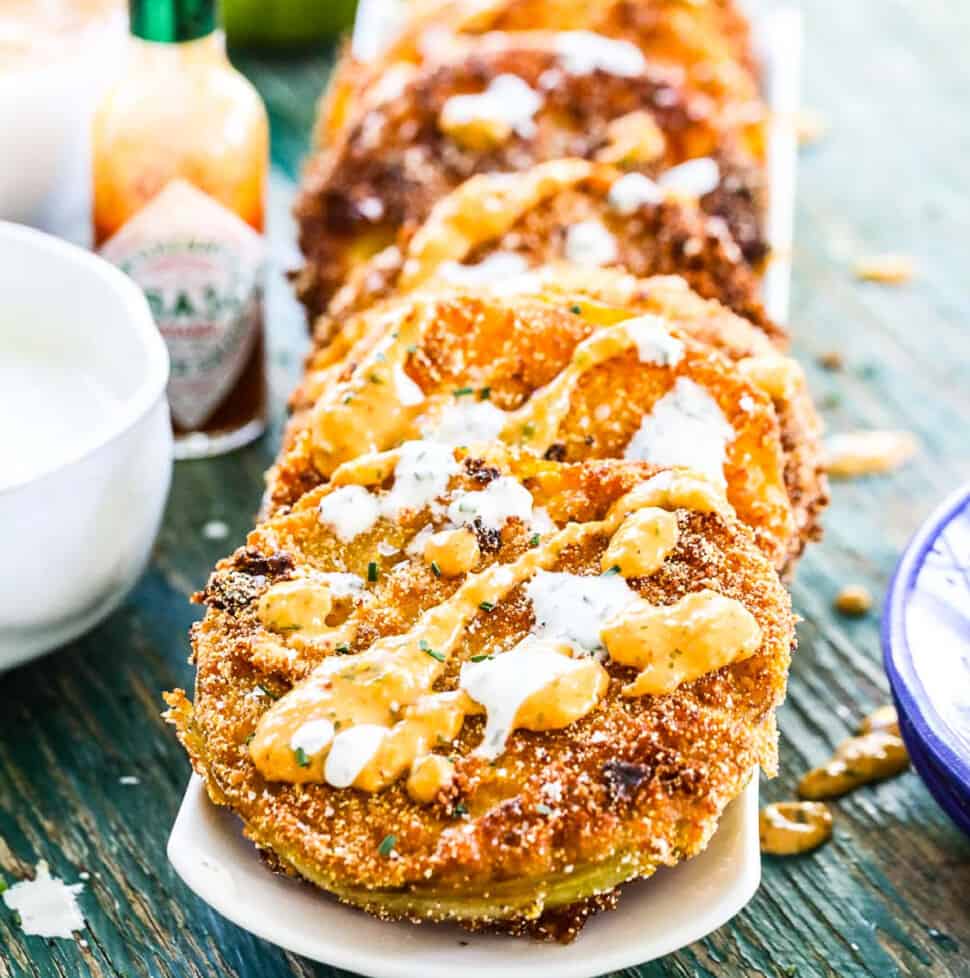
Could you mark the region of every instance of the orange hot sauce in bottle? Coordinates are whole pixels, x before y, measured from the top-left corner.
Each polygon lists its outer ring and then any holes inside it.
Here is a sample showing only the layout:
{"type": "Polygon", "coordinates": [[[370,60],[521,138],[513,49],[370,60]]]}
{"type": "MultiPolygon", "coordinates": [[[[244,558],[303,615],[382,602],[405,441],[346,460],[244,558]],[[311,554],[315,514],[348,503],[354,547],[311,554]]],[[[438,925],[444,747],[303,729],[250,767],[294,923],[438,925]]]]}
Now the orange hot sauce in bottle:
{"type": "Polygon", "coordinates": [[[168,389],[178,459],[216,455],[250,442],[264,430],[267,404],[263,313],[264,217],[269,145],[267,113],[257,92],[228,62],[223,33],[216,26],[214,0],[130,0],[131,36],[128,69],[105,96],[95,116],[93,134],[93,223],[96,248],[142,286],[169,349],[173,369],[168,389]]]}

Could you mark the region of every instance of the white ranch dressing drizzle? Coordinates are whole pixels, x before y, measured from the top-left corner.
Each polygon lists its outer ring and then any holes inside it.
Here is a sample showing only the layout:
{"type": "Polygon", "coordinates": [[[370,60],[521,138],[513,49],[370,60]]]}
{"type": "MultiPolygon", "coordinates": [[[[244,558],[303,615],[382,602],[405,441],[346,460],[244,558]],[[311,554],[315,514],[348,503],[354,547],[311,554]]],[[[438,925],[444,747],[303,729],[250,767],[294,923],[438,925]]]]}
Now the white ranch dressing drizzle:
{"type": "Polygon", "coordinates": [[[455,447],[481,441],[492,441],[498,438],[508,419],[507,414],[487,400],[477,400],[470,396],[456,399],[454,403],[446,405],[437,419],[433,427],[423,433],[427,439],[445,445],[455,447]]]}
{"type": "Polygon", "coordinates": [[[401,446],[392,487],[382,499],[380,505],[381,514],[391,519],[397,518],[405,511],[416,511],[421,510],[446,491],[451,477],[459,472],[461,466],[455,461],[452,448],[447,445],[423,440],[406,442],[401,446]]]}
{"type": "Polygon", "coordinates": [[[397,364],[394,368],[393,376],[395,389],[398,399],[402,405],[409,407],[421,404],[425,399],[424,393],[419,385],[409,377],[401,365],[397,364]]]}
{"type": "Polygon", "coordinates": [[[495,77],[482,93],[454,95],[445,102],[441,112],[442,127],[446,130],[478,122],[493,122],[514,132],[523,138],[530,138],[535,132],[534,114],[543,106],[544,98],[517,75],[506,73],[495,77]]]}
{"type": "Polygon", "coordinates": [[[533,502],[531,493],[515,479],[509,476],[501,476],[490,483],[484,490],[463,492],[457,495],[448,508],[448,519],[457,526],[467,526],[479,521],[484,528],[491,530],[500,530],[510,518],[517,517],[525,524],[531,523],[533,502]]]}
{"type": "Polygon", "coordinates": [[[621,575],[589,576],[540,570],[526,585],[525,590],[532,603],[535,619],[532,634],[543,640],[554,640],[568,645],[578,656],[604,652],[605,647],[599,634],[606,621],[638,598],[621,575]]]}
{"type": "Polygon", "coordinates": [[[337,788],[345,788],[350,786],[370,760],[374,757],[388,731],[384,726],[363,723],[352,726],[336,735],[325,763],[324,774],[327,783],[337,788]]]}
{"type": "Polygon", "coordinates": [[[308,758],[318,753],[334,739],[334,724],[327,718],[320,718],[305,723],[295,731],[290,741],[290,746],[294,751],[302,750],[308,758]]]}
{"type": "Polygon", "coordinates": [[[636,345],[640,362],[655,364],[662,366],[676,366],[683,358],[685,351],[685,344],[670,333],[668,325],[662,317],[654,314],[647,314],[635,318],[624,320],[621,324],[636,345]]]}
{"type": "Polygon", "coordinates": [[[406,441],[399,450],[393,485],[381,498],[359,485],[342,486],[329,493],[319,504],[318,510],[320,521],[332,528],[341,541],[348,542],[372,528],[381,516],[394,520],[406,511],[419,511],[446,492],[450,478],[460,470],[449,445],[431,441],[406,441]]]}
{"type": "Polygon", "coordinates": [[[573,75],[587,75],[599,70],[621,77],[633,77],[643,73],[646,68],[646,60],[640,50],[631,42],[609,38],[592,31],[561,31],[556,35],[555,46],[559,61],[566,72],[573,75]]]}
{"type": "Polygon", "coordinates": [[[542,534],[554,532],[559,529],[549,514],[547,509],[543,507],[534,507],[531,520],[531,528],[536,532],[542,534]]]}
{"type": "Polygon", "coordinates": [[[526,700],[558,678],[583,667],[583,663],[556,650],[554,644],[531,636],[524,639],[510,650],[495,657],[478,662],[465,662],[461,668],[459,686],[477,703],[485,709],[487,716],[482,742],[475,751],[490,759],[498,757],[504,749],[520,708],[526,700]]]}
{"type": "Polygon", "coordinates": [[[465,264],[450,260],[441,264],[436,271],[437,276],[450,284],[465,286],[479,286],[502,285],[521,276],[528,271],[529,265],[524,257],[514,252],[497,251],[487,256],[477,264],[465,264]]]}
{"type": "Polygon", "coordinates": [[[601,266],[617,260],[617,241],[600,221],[588,220],[571,225],[567,228],[564,252],[567,260],[575,264],[601,266]]]}
{"type": "Polygon", "coordinates": [[[380,514],[379,500],[362,486],[348,485],[333,490],[319,503],[318,512],[320,521],[331,528],[342,542],[349,542],[374,526],[380,514]]]}
{"type": "Polygon", "coordinates": [[[435,533],[434,525],[428,524],[418,531],[406,546],[405,553],[410,556],[422,556],[428,541],[435,533]]]}
{"type": "Polygon", "coordinates": [[[314,575],[314,579],[326,584],[334,598],[349,597],[360,593],[365,590],[365,581],[356,574],[341,572],[319,572],[314,575]]]}
{"type": "Polygon", "coordinates": [[[689,160],[670,169],[659,176],[657,183],[662,190],[691,197],[701,197],[716,189],[720,181],[720,170],[717,162],[709,157],[702,157],[689,160]]]}
{"type": "Polygon", "coordinates": [[[637,172],[632,172],[624,175],[613,183],[608,194],[608,203],[617,212],[626,216],[631,215],[642,206],[646,204],[657,204],[663,201],[665,195],[657,183],[645,175],[637,172]]]}
{"type": "Polygon", "coordinates": [[[736,434],[718,405],[704,389],[689,379],[680,376],[670,391],[656,402],[650,414],[645,417],[624,452],[624,457],[651,462],[660,465],[690,468],[703,474],[720,485],[725,485],[724,467],[728,444],[736,434]]]}
{"type": "Polygon", "coordinates": [[[19,914],[21,927],[25,934],[49,938],[71,939],[75,931],[82,930],[86,925],[84,917],[75,899],[84,889],[84,883],[68,884],[50,874],[48,865],[44,860],[37,863],[35,879],[18,882],[3,893],[3,899],[7,907],[19,914]]]}

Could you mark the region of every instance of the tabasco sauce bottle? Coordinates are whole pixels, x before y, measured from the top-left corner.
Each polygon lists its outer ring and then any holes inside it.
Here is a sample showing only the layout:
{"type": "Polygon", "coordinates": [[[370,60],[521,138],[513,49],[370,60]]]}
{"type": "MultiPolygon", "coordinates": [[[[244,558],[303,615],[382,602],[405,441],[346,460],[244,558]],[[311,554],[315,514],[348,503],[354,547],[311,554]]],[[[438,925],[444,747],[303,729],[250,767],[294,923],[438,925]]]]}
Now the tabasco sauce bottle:
{"type": "Polygon", "coordinates": [[[170,352],[172,370],[168,393],[176,439],[176,456],[183,458],[219,454],[251,441],[264,430],[266,407],[266,376],[263,328],[264,208],[268,158],[268,124],[265,110],[255,89],[227,61],[223,33],[217,29],[213,0],[130,0],[131,35],[127,69],[104,98],[95,116],[93,136],[93,223],[96,248],[142,286],[170,352]]]}

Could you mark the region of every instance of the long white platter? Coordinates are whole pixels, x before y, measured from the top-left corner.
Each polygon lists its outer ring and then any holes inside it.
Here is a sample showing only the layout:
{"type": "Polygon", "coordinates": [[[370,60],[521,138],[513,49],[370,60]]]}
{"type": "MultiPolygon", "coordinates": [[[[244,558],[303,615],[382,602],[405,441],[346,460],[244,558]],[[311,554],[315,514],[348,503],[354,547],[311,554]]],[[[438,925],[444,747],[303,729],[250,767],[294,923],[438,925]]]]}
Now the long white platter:
{"type": "MultiPolygon", "coordinates": [[[[312,886],[271,874],[242,835],[239,820],[209,803],[199,777],[192,776],[168,842],[168,856],[176,871],[196,894],[230,921],[266,940],[305,957],[373,978],[490,978],[589,978],[644,963],[682,948],[722,926],[743,909],[758,889],[761,868],[758,835],[758,782],[755,776],[741,797],[728,807],[707,850],[693,859],[623,888],[618,910],[592,918],[573,945],[551,945],[497,935],[469,934],[452,925],[416,925],[382,922],[340,904],[312,886]]],[[[770,194],[768,238],[773,254],[762,287],[767,312],[779,322],[787,320],[791,266],[801,23],[797,11],[785,8],[757,19],[757,39],[766,76],[766,98],[772,113],[768,159],[770,194]]],[[[362,0],[354,36],[355,51],[372,57],[396,25],[400,0],[362,0]]]]}

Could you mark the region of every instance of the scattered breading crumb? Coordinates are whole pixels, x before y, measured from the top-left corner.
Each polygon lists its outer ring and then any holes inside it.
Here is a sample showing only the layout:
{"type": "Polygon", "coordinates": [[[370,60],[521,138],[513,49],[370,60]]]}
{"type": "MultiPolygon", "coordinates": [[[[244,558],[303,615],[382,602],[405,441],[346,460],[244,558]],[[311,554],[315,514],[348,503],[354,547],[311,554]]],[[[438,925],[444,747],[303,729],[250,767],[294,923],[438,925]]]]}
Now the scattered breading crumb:
{"type": "Polygon", "coordinates": [[[796,130],[799,147],[807,147],[818,143],[825,135],[828,129],[827,121],[816,109],[802,108],[798,113],[796,119],[796,130]]]}
{"type": "Polygon", "coordinates": [[[211,520],[204,525],[202,531],[204,538],[212,540],[221,540],[226,538],[229,533],[229,528],[227,524],[220,520],[211,520]]]}
{"type": "Polygon", "coordinates": [[[834,350],[824,352],[818,356],[817,361],[821,367],[827,370],[836,371],[841,370],[845,364],[844,356],[838,351],[834,350]]]}
{"type": "Polygon", "coordinates": [[[914,261],[905,255],[893,254],[871,256],[859,259],[855,265],[855,276],[862,280],[887,284],[904,284],[912,278],[914,273],[914,261]]]}
{"type": "Polygon", "coordinates": [[[857,617],[865,615],[872,608],[873,600],[869,591],[861,585],[850,585],[841,589],[834,601],[835,608],[841,613],[848,616],[857,617]]]}
{"type": "Polygon", "coordinates": [[[850,432],[836,435],[829,439],[826,448],[826,467],[829,475],[838,478],[850,478],[864,475],[887,473],[901,466],[916,454],[919,446],[915,437],[907,431],[875,430],[850,432]]]}
{"type": "Polygon", "coordinates": [[[3,900],[9,909],[16,911],[19,915],[21,928],[25,934],[49,938],[71,939],[75,931],[81,930],[86,926],[84,917],[75,899],[84,889],[84,883],[66,885],[61,879],[51,876],[48,865],[44,860],[37,863],[35,879],[18,882],[3,893],[3,900]]]}

